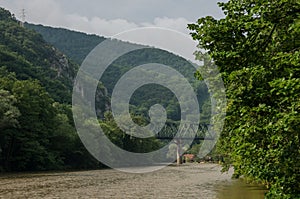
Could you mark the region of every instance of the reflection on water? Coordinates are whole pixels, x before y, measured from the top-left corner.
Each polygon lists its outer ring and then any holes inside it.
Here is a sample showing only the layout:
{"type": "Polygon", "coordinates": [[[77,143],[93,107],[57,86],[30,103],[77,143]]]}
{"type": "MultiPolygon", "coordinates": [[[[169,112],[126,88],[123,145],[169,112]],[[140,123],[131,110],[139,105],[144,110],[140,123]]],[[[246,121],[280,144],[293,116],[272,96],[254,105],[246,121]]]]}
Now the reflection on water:
{"type": "Polygon", "coordinates": [[[265,188],[262,186],[257,185],[253,184],[249,184],[241,180],[232,180],[216,185],[216,189],[218,193],[217,195],[217,199],[264,199],[264,195],[266,192],[265,188]]]}

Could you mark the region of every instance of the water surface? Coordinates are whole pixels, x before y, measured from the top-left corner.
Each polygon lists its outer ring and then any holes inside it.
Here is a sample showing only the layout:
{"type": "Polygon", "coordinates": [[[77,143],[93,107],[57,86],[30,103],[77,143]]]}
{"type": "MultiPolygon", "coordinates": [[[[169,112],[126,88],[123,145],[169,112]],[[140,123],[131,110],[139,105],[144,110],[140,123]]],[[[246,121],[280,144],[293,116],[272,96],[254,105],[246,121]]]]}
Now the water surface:
{"type": "Polygon", "coordinates": [[[132,174],[124,173],[114,170],[100,170],[92,171],[43,173],[29,174],[10,174],[0,176],[0,198],[108,198],[161,198],[165,199],[174,198],[189,198],[212,199],[264,199],[264,192],[261,187],[249,185],[240,181],[235,180],[231,180],[232,170],[228,173],[220,173],[221,166],[213,164],[186,164],[182,166],[170,166],[156,172],[141,174],[132,174]]]}

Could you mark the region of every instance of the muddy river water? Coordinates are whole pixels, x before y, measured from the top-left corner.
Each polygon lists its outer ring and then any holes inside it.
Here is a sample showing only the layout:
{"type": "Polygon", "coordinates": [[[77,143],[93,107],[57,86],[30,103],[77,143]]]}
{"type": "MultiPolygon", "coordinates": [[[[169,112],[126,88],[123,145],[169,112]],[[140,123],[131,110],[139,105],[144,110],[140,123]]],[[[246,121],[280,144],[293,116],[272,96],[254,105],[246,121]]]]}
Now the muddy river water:
{"type": "Polygon", "coordinates": [[[225,173],[220,173],[221,166],[213,164],[186,164],[181,166],[170,166],[155,172],[140,174],[133,174],[125,173],[114,170],[104,170],[71,172],[59,172],[26,174],[8,174],[0,176],[0,198],[108,198],[155,198],[189,198],[212,199],[264,199],[264,191],[262,187],[247,184],[241,181],[231,179],[232,171],[225,173]]]}

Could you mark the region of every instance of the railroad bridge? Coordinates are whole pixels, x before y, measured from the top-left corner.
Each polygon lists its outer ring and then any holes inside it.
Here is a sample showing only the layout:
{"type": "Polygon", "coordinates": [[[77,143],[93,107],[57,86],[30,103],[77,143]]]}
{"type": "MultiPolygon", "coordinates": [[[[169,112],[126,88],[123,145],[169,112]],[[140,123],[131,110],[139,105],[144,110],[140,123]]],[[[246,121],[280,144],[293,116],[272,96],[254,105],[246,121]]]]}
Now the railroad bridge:
{"type": "Polygon", "coordinates": [[[182,158],[180,154],[181,154],[182,141],[192,141],[211,140],[211,141],[215,140],[216,136],[215,132],[211,129],[211,125],[209,124],[197,124],[185,123],[180,125],[180,123],[178,122],[166,122],[166,123],[162,129],[157,133],[155,137],[160,140],[174,140],[174,141],[177,146],[177,164],[182,164],[182,158]]]}

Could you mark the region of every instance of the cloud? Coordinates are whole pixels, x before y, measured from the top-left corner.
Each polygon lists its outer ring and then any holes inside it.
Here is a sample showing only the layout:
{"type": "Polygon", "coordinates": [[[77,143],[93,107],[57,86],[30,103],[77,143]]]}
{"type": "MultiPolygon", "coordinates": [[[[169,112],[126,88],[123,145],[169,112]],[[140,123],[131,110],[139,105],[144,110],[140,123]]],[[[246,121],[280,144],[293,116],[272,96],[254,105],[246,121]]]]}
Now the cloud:
{"type": "MultiPolygon", "coordinates": [[[[72,28],[83,31],[100,35],[108,36],[112,36],[121,32],[139,27],[138,25],[132,22],[130,22],[124,19],[114,19],[112,20],[102,19],[98,17],[94,17],[86,22],[80,21],[79,20],[77,24],[73,24],[71,28],[72,28]],[[85,25],[85,28],[81,28],[84,27],[85,25]]],[[[74,22],[74,18],[69,18],[71,19],[69,20],[74,22]]]]}
{"type": "Polygon", "coordinates": [[[197,49],[197,42],[193,41],[191,37],[187,34],[182,33],[179,31],[175,31],[171,29],[166,28],[150,27],[146,27],[144,28],[139,28],[134,30],[130,30],[121,34],[117,35],[114,37],[120,40],[127,41],[132,43],[141,44],[149,46],[154,46],[154,47],[169,51],[181,56],[193,62],[196,62],[195,58],[193,54],[197,49]]]}
{"type": "Polygon", "coordinates": [[[188,33],[187,26],[190,22],[184,18],[169,18],[165,17],[161,18],[155,18],[153,22],[134,23],[124,19],[110,19],[110,20],[97,17],[89,18],[75,14],[71,14],[73,15],[60,16],[64,19],[54,23],[60,26],[65,27],[75,30],[83,31],[84,32],[96,34],[110,37],[119,33],[133,29],[141,27],[161,27],[175,30],[184,33],[188,33]]]}
{"type": "Polygon", "coordinates": [[[125,19],[132,22],[139,23],[147,22],[152,21],[156,17],[163,18],[161,17],[176,18],[182,17],[194,22],[200,17],[210,15],[217,17],[217,18],[222,16],[222,10],[217,6],[217,2],[224,1],[228,0],[150,0],[104,0],[91,0],[87,1],[79,0],[72,0],[72,4],[69,0],[57,0],[63,7],[65,12],[72,13],[77,13],[83,16],[99,16],[100,18],[111,19],[120,18],[125,19]]]}
{"type": "Polygon", "coordinates": [[[53,0],[14,0],[8,1],[0,0],[0,5],[5,7],[16,14],[16,16],[20,18],[20,12],[23,7],[26,11],[26,21],[31,23],[40,24],[56,27],[60,27],[102,36],[110,37],[122,32],[126,32],[116,37],[116,38],[138,43],[157,47],[174,52],[178,53],[187,58],[193,61],[193,53],[196,47],[196,43],[189,42],[181,36],[176,31],[183,33],[187,38],[191,39],[188,34],[187,25],[190,21],[183,17],[175,17],[173,18],[164,16],[155,18],[151,21],[143,22],[134,22],[121,18],[107,19],[96,16],[89,17],[78,13],[67,13],[59,1],[53,0]],[[138,28],[144,28],[147,27],[159,27],[163,29],[143,29],[139,30],[138,28]],[[185,52],[181,52],[183,49],[190,49],[185,52]],[[138,30],[129,31],[136,28],[138,30]],[[173,32],[169,30],[175,30],[173,32]]]}
{"type": "Polygon", "coordinates": [[[187,24],[191,23],[186,19],[182,17],[178,18],[171,18],[165,17],[161,18],[157,17],[157,19],[156,17],[152,23],[142,23],[143,26],[147,26],[162,27],[171,29],[184,33],[188,33],[187,26],[187,24]]]}
{"type": "Polygon", "coordinates": [[[20,19],[20,13],[22,8],[25,8],[26,12],[26,21],[37,24],[41,24],[46,25],[57,27],[62,27],[70,29],[109,37],[124,31],[140,27],[162,27],[176,30],[182,32],[187,33],[186,27],[189,22],[188,20],[182,17],[177,18],[161,17],[156,17],[153,21],[143,22],[139,23],[126,20],[122,18],[108,19],[102,18],[98,16],[94,16],[90,17],[81,15],[77,13],[67,13],[60,3],[55,0],[12,0],[10,1],[0,0],[0,5],[7,8],[13,12],[20,19]]]}

